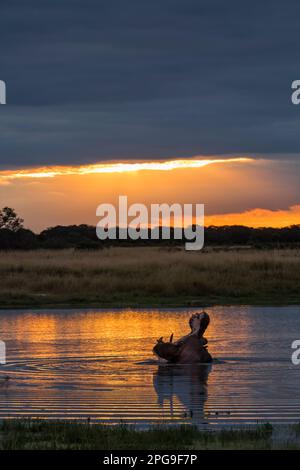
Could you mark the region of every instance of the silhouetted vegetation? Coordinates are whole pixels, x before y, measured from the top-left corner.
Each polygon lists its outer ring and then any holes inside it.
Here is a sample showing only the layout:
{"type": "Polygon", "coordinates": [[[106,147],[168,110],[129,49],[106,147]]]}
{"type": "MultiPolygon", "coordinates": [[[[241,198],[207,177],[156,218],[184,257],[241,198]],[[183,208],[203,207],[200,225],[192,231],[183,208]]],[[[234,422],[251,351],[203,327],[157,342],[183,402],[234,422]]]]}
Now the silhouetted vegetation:
{"type": "MultiPolygon", "coordinates": [[[[118,239],[114,240],[108,239],[104,241],[98,239],[95,227],[83,224],[77,225],[52,227],[42,231],[39,235],[23,227],[23,221],[13,209],[6,207],[0,211],[0,250],[13,250],[17,249],[28,250],[43,248],[48,249],[65,249],[69,248],[84,249],[100,249],[105,247],[114,246],[182,246],[187,240],[183,237],[182,241],[174,238],[174,229],[170,228],[170,240],[163,240],[161,227],[158,240],[151,240],[150,228],[148,232],[148,240],[140,239],[134,241],[129,238],[125,240],[118,240],[119,228],[116,229],[118,239]]],[[[300,224],[281,228],[264,227],[254,228],[243,226],[210,226],[205,228],[205,246],[236,247],[244,247],[265,248],[269,247],[284,248],[300,247],[300,224]]]]}
{"type": "Polygon", "coordinates": [[[35,235],[32,231],[24,229],[19,229],[18,231],[14,231],[7,229],[0,229],[0,250],[11,250],[15,249],[30,250],[35,249],[40,247],[40,243],[37,235],[35,235]]]}
{"type": "Polygon", "coordinates": [[[7,229],[14,232],[17,231],[23,227],[23,224],[24,220],[17,216],[17,215],[14,209],[8,207],[4,207],[0,212],[0,229],[7,229]]]}
{"type": "Polygon", "coordinates": [[[103,243],[97,237],[96,232],[96,228],[88,225],[75,225],[71,226],[58,226],[44,230],[38,235],[36,237],[40,248],[53,249],[75,248],[82,249],[87,248],[91,249],[96,248],[101,248],[103,243]]]}

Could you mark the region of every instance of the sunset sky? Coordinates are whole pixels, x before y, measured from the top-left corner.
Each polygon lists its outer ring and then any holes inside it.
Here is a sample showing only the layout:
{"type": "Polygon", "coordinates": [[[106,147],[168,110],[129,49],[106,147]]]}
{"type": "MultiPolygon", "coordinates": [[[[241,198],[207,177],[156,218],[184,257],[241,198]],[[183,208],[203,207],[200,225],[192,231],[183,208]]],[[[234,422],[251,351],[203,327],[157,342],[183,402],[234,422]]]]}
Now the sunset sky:
{"type": "Polygon", "coordinates": [[[205,203],[205,224],[232,224],[281,226],[300,223],[300,107],[291,104],[291,82],[300,78],[298,37],[300,5],[292,0],[283,10],[280,0],[248,3],[230,0],[162,0],[96,1],[44,0],[40,9],[37,0],[12,0],[0,6],[1,54],[0,80],[5,80],[7,87],[7,105],[0,105],[0,207],[11,206],[25,219],[25,225],[36,231],[58,224],[97,223],[96,208],[102,202],[116,203],[119,195],[128,195],[130,203],[205,203]]]}

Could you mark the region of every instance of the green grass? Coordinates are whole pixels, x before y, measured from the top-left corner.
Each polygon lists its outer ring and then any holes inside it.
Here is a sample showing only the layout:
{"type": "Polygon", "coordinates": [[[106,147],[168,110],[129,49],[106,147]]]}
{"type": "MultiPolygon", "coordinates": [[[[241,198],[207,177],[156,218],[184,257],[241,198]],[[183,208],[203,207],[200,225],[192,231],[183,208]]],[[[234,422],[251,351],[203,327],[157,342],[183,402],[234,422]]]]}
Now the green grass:
{"type": "Polygon", "coordinates": [[[261,449],[284,448],[300,448],[299,441],[288,441],[274,444],[272,438],[273,427],[267,424],[243,430],[226,430],[210,432],[203,432],[192,426],[170,427],[155,427],[145,431],[139,431],[133,428],[122,425],[116,426],[94,425],[65,422],[53,422],[22,420],[6,420],[0,426],[0,450],[30,449],[69,449],[128,450],[152,450],[167,449],[171,450],[198,449],[261,449]]]}
{"type": "Polygon", "coordinates": [[[216,304],[257,304],[300,303],[300,250],[283,249],[279,250],[240,250],[187,252],[182,249],[143,247],[130,248],[124,247],[106,249],[98,251],[78,250],[51,250],[0,252],[0,307],[5,308],[13,307],[80,306],[90,307],[113,306],[185,306],[216,304]]]}
{"type": "Polygon", "coordinates": [[[43,450],[47,449],[62,450],[66,449],[75,450],[199,450],[209,449],[213,450],[217,449],[224,450],[231,449],[258,450],[281,449],[300,449],[300,425],[289,425],[273,427],[269,424],[255,426],[242,429],[233,429],[213,431],[199,431],[196,427],[190,426],[171,427],[165,426],[153,427],[144,431],[139,431],[132,427],[123,425],[113,426],[60,421],[54,422],[27,420],[4,420],[0,425],[0,450],[43,450]]]}

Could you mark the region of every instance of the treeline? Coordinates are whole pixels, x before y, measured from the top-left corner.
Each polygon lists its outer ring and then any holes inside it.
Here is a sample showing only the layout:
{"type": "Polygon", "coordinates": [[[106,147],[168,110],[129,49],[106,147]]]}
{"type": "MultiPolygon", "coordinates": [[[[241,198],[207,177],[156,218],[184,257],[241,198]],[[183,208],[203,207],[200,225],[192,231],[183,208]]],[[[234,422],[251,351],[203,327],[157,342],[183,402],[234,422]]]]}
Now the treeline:
{"type": "MultiPolygon", "coordinates": [[[[186,240],[178,240],[174,239],[174,230],[171,229],[170,240],[163,240],[160,233],[160,238],[157,240],[117,240],[108,240],[102,241],[97,238],[95,227],[86,225],[74,225],[70,226],[58,226],[44,230],[40,234],[36,234],[29,230],[22,227],[15,230],[8,228],[0,228],[0,250],[32,250],[41,248],[48,249],[63,249],[67,248],[86,249],[99,249],[111,246],[181,246],[186,240]]],[[[237,246],[250,246],[258,248],[271,247],[300,247],[300,225],[293,225],[293,226],[281,228],[252,228],[244,226],[210,226],[205,229],[205,246],[222,246],[226,247],[237,246]]]]}

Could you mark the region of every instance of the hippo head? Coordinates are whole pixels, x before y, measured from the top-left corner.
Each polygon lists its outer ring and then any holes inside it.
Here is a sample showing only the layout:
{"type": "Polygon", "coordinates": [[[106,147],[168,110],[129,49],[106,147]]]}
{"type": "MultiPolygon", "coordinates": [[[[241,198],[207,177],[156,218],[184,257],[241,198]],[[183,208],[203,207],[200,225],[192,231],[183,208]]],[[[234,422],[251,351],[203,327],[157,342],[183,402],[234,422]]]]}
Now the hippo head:
{"type": "Polygon", "coordinates": [[[191,316],[189,320],[189,324],[192,331],[191,335],[192,334],[195,335],[199,338],[203,338],[202,337],[208,326],[210,322],[210,318],[207,312],[203,311],[200,313],[196,313],[191,316]]]}
{"type": "Polygon", "coordinates": [[[177,342],[172,342],[173,338],[173,333],[171,336],[169,342],[164,342],[162,336],[157,342],[153,349],[154,354],[167,361],[173,363],[198,363],[209,362],[211,361],[211,357],[207,350],[207,340],[203,336],[204,333],[209,324],[209,315],[205,312],[193,314],[189,320],[189,324],[191,329],[191,333],[181,338],[177,342]]]}

